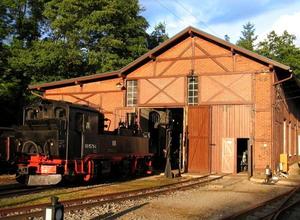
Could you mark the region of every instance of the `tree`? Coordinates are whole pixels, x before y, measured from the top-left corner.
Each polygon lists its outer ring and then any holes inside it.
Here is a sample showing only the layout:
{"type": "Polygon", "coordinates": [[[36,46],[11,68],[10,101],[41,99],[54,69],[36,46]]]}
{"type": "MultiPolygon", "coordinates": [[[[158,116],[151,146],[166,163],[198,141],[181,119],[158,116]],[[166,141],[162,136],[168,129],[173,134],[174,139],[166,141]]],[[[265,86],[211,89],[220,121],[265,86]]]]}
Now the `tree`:
{"type": "Polygon", "coordinates": [[[22,107],[26,101],[27,93],[26,89],[30,81],[29,69],[25,72],[21,71],[27,66],[15,65],[17,63],[22,64],[29,52],[32,42],[39,39],[42,34],[42,28],[44,25],[44,17],[42,16],[44,0],[38,0],[34,1],[30,0],[21,0],[17,1],[11,0],[6,0],[0,2],[0,47],[1,51],[0,60],[0,68],[1,72],[0,79],[0,112],[1,116],[0,123],[1,126],[7,126],[12,123],[16,123],[20,120],[22,113],[22,107]],[[18,61],[13,63],[12,60],[18,61]],[[24,55],[23,57],[19,56],[22,54],[24,55]]]}
{"type": "Polygon", "coordinates": [[[254,43],[257,38],[257,35],[255,35],[255,31],[254,24],[252,24],[249,22],[244,25],[243,26],[243,30],[241,31],[242,35],[242,37],[240,37],[236,44],[239,46],[249,50],[252,51],[254,50],[254,43]]]}
{"type": "Polygon", "coordinates": [[[27,88],[29,84],[56,80],[85,75],[97,71],[102,72],[119,69],[147,51],[147,34],[145,30],[148,26],[146,19],[140,15],[141,9],[137,0],[88,0],[84,1],[74,0],[5,0],[0,2],[0,79],[0,126],[7,126],[20,120],[23,106],[30,98],[30,94],[27,88]]]}
{"type": "Polygon", "coordinates": [[[148,37],[148,49],[152,49],[157,46],[161,43],[168,39],[170,39],[169,38],[166,32],[166,24],[161,22],[156,25],[155,26],[153,31],[148,37]]]}
{"type": "Polygon", "coordinates": [[[36,40],[40,38],[42,34],[42,32],[46,25],[46,20],[43,15],[44,7],[45,3],[50,0],[21,0],[17,1],[11,0],[6,0],[1,4],[4,9],[5,15],[5,26],[8,31],[9,29],[8,35],[9,33],[8,40],[12,40],[14,38],[24,41],[24,46],[28,45],[31,41],[36,40]]]}
{"type": "Polygon", "coordinates": [[[230,42],[230,38],[229,35],[225,34],[224,37],[225,41],[230,42]]]}
{"type": "Polygon", "coordinates": [[[137,0],[119,1],[121,0],[89,0],[85,1],[71,0],[51,0],[46,6],[44,14],[50,21],[52,32],[51,38],[65,42],[67,48],[71,48],[78,51],[84,49],[86,52],[85,57],[87,64],[87,72],[94,72],[96,71],[103,72],[119,69],[147,51],[146,42],[146,30],[148,24],[144,17],[140,16],[141,9],[137,0]]]}
{"type": "Polygon", "coordinates": [[[294,35],[290,34],[286,31],[284,31],[282,35],[277,35],[274,30],[267,35],[267,39],[266,39],[258,44],[258,47],[257,52],[260,54],[285,64],[291,67],[295,74],[299,76],[300,76],[300,50],[297,46],[296,48],[294,41],[297,39],[294,35]]]}

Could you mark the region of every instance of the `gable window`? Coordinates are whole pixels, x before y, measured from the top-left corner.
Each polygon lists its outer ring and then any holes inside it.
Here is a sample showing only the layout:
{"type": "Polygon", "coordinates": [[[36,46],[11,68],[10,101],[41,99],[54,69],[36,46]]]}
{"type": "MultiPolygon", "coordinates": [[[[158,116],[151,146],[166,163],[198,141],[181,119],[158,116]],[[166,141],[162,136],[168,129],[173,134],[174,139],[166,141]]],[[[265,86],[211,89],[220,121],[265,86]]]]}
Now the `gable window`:
{"type": "Polygon", "coordinates": [[[126,85],[127,90],[126,95],[126,105],[129,106],[136,106],[137,104],[137,80],[127,80],[126,85]]]}
{"type": "Polygon", "coordinates": [[[196,76],[192,76],[187,78],[188,80],[188,105],[197,105],[198,103],[198,77],[196,76]]]}

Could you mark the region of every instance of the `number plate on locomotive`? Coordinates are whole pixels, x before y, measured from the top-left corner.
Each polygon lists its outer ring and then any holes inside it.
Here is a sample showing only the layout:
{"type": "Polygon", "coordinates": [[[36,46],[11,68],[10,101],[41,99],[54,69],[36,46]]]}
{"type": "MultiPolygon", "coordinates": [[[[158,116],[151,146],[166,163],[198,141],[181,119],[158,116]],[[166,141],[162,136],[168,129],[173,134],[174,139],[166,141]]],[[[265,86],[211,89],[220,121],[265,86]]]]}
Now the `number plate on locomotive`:
{"type": "Polygon", "coordinates": [[[52,173],[56,173],[56,166],[50,165],[42,165],[41,168],[41,173],[49,173],[47,174],[52,173]]]}

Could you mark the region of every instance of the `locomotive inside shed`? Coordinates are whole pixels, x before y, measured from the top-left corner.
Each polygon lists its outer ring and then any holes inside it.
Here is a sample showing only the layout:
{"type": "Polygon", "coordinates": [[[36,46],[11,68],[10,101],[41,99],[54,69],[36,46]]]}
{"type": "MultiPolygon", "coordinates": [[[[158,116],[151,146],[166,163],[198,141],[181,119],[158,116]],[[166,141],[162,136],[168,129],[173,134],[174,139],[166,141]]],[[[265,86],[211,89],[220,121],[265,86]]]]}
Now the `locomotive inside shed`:
{"type": "Polygon", "coordinates": [[[166,160],[166,156],[168,144],[170,148],[170,157],[171,167],[173,170],[177,169],[182,168],[182,155],[184,134],[183,127],[183,108],[140,108],[140,122],[141,130],[147,133],[149,137],[149,148],[150,152],[154,154],[154,168],[158,170],[162,170],[165,168],[166,160]]]}

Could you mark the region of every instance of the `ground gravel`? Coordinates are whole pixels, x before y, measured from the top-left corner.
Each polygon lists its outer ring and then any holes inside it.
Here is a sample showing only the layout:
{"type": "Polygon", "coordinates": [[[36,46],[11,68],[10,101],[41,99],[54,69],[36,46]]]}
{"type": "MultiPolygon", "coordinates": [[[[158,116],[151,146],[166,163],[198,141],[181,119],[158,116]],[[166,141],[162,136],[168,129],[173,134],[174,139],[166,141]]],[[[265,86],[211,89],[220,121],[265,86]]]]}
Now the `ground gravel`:
{"type": "Polygon", "coordinates": [[[147,198],[139,200],[131,200],[118,203],[112,203],[83,210],[79,210],[65,213],[65,220],[88,219],[123,219],[127,220],[136,219],[195,219],[220,219],[244,209],[253,205],[267,200],[292,189],[288,186],[276,185],[268,185],[256,183],[248,181],[246,177],[229,177],[209,184],[205,186],[200,187],[184,191],[179,191],[170,194],[147,198]]]}

